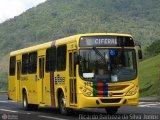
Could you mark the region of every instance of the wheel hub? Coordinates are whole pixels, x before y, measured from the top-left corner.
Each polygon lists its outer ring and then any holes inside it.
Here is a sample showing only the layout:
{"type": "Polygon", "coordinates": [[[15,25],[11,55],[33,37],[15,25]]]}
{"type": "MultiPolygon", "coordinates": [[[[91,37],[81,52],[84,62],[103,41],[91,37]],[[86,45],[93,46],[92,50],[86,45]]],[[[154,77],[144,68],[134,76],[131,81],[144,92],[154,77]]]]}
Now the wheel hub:
{"type": "Polygon", "coordinates": [[[24,107],[26,107],[27,104],[25,96],[23,102],[24,107]]]}
{"type": "Polygon", "coordinates": [[[63,111],[65,110],[66,106],[66,102],[64,98],[63,97],[61,102],[63,111]]]}

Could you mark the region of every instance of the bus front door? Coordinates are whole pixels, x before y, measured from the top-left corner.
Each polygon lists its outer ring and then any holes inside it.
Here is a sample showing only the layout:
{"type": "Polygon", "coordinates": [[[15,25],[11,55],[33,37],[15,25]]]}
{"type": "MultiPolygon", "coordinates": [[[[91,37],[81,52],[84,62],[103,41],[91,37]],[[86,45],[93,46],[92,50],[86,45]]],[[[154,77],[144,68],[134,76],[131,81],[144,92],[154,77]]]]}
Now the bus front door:
{"type": "Polygon", "coordinates": [[[76,89],[76,65],[74,61],[74,56],[76,55],[76,51],[70,51],[69,54],[69,84],[70,88],[69,86],[70,89],[70,93],[69,91],[70,95],[70,104],[71,106],[75,106],[77,103],[77,96],[76,92],[77,94],[76,89]]]}
{"type": "Polygon", "coordinates": [[[20,102],[21,97],[20,99],[21,96],[20,89],[21,84],[20,86],[21,82],[21,62],[19,61],[17,61],[17,75],[16,88],[16,101],[19,102],[20,102]]]}

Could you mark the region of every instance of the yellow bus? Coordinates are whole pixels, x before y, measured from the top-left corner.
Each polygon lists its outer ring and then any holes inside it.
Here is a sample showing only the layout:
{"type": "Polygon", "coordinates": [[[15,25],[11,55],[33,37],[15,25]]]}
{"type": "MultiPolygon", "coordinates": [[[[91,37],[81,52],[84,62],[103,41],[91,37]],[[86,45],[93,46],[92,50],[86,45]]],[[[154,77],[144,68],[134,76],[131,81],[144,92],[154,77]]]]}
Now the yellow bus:
{"type": "Polygon", "coordinates": [[[37,109],[40,106],[47,106],[56,107],[60,109],[61,114],[67,115],[74,108],[78,109],[83,108],[105,108],[108,114],[115,114],[120,106],[137,106],[138,104],[139,93],[137,64],[138,58],[142,58],[141,49],[137,49],[134,41],[131,35],[126,34],[104,33],[90,33],[88,34],[80,34],[60,39],[46,43],[34,46],[11,52],[10,55],[9,74],[8,79],[8,95],[9,99],[22,103],[25,110],[37,109]]]}

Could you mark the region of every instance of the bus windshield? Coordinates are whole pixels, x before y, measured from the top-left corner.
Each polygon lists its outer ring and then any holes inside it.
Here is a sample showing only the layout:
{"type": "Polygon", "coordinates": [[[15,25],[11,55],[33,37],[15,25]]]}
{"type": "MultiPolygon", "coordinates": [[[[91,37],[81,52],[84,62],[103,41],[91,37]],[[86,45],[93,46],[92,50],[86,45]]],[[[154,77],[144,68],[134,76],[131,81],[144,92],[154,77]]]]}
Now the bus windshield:
{"type": "Polygon", "coordinates": [[[137,73],[136,66],[136,59],[135,50],[131,49],[108,49],[96,48],[92,48],[94,49],[80,49],[80,64],[79,71],[80,77],[84,80],[93,81],[112,82],[119,82],[131,80],[135,79],[137,73]]]}

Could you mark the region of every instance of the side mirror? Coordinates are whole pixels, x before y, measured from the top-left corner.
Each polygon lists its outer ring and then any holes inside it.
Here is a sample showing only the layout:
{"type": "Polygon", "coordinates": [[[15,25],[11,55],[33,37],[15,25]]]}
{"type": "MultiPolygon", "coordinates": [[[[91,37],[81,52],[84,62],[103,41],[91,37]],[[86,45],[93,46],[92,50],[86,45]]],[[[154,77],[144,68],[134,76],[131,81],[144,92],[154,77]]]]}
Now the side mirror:
{"type": "Polygon", "coordinates": [[[76,54],[78,53],[74,54],[74,63],[75,65],[79,64],[80,58],[78,54],[76,54]]]}
{"type": "Polygon", "coordinates": [[[141,45],[137,45],[138,51],[138,58],[141,59],[143,58],[141,47],[141,45]]]}

